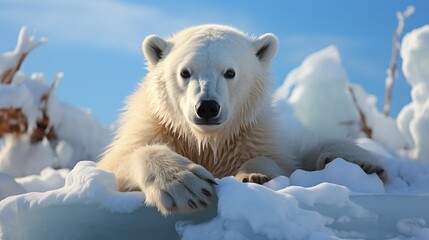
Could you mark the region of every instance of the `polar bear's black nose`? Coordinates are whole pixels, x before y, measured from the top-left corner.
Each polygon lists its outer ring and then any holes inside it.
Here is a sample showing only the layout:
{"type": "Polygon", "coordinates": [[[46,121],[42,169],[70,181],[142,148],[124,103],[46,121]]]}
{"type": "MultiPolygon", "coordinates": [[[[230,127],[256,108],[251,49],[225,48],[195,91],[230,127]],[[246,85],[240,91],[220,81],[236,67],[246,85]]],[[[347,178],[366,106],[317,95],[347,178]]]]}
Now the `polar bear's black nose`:
{"type": "Polygon", "coordinates": [[[200,102],[196,105],[197,115],[201,118],[208,120],[213,118],[217,116],[219,114],[220,106],[216,101],[212,100],[204,100],[200,102]]]}

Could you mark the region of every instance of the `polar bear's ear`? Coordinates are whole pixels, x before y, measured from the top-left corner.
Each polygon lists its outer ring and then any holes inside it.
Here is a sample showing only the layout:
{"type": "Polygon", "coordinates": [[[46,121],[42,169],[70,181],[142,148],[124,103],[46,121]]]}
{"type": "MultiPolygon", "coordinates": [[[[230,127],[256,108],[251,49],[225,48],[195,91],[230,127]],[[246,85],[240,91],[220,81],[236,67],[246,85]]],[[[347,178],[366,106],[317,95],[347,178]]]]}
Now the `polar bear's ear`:
{"type": "Polygon", "coordinates": [[[163,39],[155,35],[148,35],[144,40],[142,44],[142,50],[147,61],[149,66],[155,66],[163,56],[163,54],[168,45],[168,43],[163,39]]]}
{"type": "Polygon", "coordinates": [[[277,37],[273,34],[269,33],[267,33],[255,39],[254,43],[253,43],[255,51],[256,56],[258,57],[261,62],[270,62],[270,61],[277,51],[278,45],[278,41],[277,37]]]}

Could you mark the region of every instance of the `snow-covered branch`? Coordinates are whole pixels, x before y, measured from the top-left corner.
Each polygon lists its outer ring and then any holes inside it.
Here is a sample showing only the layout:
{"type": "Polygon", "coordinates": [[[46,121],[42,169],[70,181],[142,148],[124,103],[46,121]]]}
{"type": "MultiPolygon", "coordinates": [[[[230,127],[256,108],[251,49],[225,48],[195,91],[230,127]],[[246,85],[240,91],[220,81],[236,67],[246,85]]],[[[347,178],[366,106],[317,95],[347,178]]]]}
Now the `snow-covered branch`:
{"type": "Polygon", "coordinates": [[[0,172],[5,172],[15,177],[20,177],[33,174],[37,174],[46,167],[63,168],[71,168],[79,161],[84,159],[95,160],[110,140],[110,130],[99,123],[89,111],[76,108],[60,101],[53,93],[63,74],[59,72],[49,87],[45,75],[41,73],[34,73],[29,76],[19,69],[31,50],[46,42],[43,38],[37,42],[34,37],[28,37],[26,28],[21,28],[15,50],[0,55],[0,136],[1,140],[0,155],[0,172]]]}
{"type": "MultiPolygon", "coordinates": [[[[34,36],[29,37],[27,33],[27,27],[22,27],[19,33],[17,44],[14,51],[5,53],[0,58],[0,84],[12,84],[13,78],[20,69],[22,64],[30,52],[37,47],[47,42],[46,39],[42,37],[40,40],[36,41],[34,36]]],[[[28,131],[28,120],[21,107],[0,107],[0,137],[2,137],[6,134],[20,135],[28,131]]]]}
{"type": "Polygon", "coordinates": [[[400,45],[399,39],[404,27],[405,18],[413,14],[415,10],[413,6],[408,6],[404,12],[397,12],[398,25],[394,33],[393,37],[393,41],[392,54],[391,63],[389,69],[387,69],[387,76],[385,80],[385,85],[386,91],[384,109],[384,115],[389,117],[391,105],[392,91],[394,80],[396,73],[397,69],[397,65],[398,53],[400,45]]]}
{"type": "Polygon", "coordinates": [[[16,49],[12,52],[8,52],[3,54],[0,58],[0,83],[5,84],[11,84],[14,76],[20,69],[22,64],[30,52],[37,47],[47,42],[46,38],[42,38],[36,41],[34,36],[29,37],[27,33],[27,27],[22,27],[19,34],[16,49]]]}
{"type": "Polygon", "coordinates": [[[372,128],[368,126],[367,118],[365,114],[362,110],[358,103],[356,96],[352,87],[349,87],[349,91],[353,101],[359,114],[359,120],[360,118],[359,124],[362,132],[365,133],[368,138],[372,138],[372,134],[373,132],[372,128]]]}
{"type": "Polygon", "coordinates": [[[41,97],[40,104],[40,110],[42,114],[41,118],[37,119],[36,123],[36,127],[33,131],[30,138],[31,142],[33,143],[42,141],[45,137],[49,140],[55,139],[56,135],[53,127],[50,123],[50,119],[48,115],[48,102],[59,81],[63,76],[63,75],[62,71],[56,75],[54,80],[47,92],[41,97]]]}

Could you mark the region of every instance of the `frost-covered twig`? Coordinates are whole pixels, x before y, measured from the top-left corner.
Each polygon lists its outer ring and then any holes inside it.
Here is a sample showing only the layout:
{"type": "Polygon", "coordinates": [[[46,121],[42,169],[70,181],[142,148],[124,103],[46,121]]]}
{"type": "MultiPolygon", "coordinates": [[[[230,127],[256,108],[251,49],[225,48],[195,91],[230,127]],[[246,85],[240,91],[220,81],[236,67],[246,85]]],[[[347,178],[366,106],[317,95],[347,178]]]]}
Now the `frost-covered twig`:
{"type": "Polygon", "coordinates": [[[48,103],[53,91],[54,91],[59,81],[63,76],[63,72],[58,72],[60,73],[57,73],[53,82],[48,90],[41,98],[40,106],[40,110],[42,113],[42,117],[36,120],[36,127],[33,131],[30,138],[31,142],[37,142],[42,141],[45,137],[49,140],[55,139],[56,135],[54,130],[52,126],[50,126],[50,120],[49,118],[47,108],[48,110],[48,103]]]}
{"type": "Polygon", "coordinates": [[[372,138],[372,132],[373,132],[372,128],[368,126],[367,119],[365,114],[360,107],[357,101],[357,99],[354,92],[352,87],[349,87],[349,91],[351,95],[353,101],[359,114],[360,120],[360,126],[362,131],[366,134],[368,138],[372,138]]]}
{"type": "Polygon", "coordinates": [[[40,40],[36,41],[34,36],[28,37],[27,32],[27,27],[22,27],[19,33],[18,39],[16,47],[14,51],[3,54],[0,58],[0,83],[5,84],[11,84],[14,76],[19,70],[22,64],[30,52],[37,47],[45,43],[46,43],[46,38],[41,38],[40,40]]]}
{"type": "Polygon", "coordinates": [[[392,57],[390,66],[387,72],[387,76],[385,80],[385,85],[386,91],[384,109],[384,115],[389,117],[391,105],[392,91],[394,80],[397,68],[397,58],[400,44],[399,39],[402,32],[404,26],[405,18],[413,14],[415,10],[413,6],[408,6],[404,12],[397,12],[398,25],[394,33],[393,38],[392,57]]]}
{"type": "MultiPolygon", "coordinates": [[[[30,52],[37,47],[47,42],[46,39],[42,38],[36,41],[35,36],[28,36],[26,27],[22,27],[19,34],[15,50],[10,52],[5,53],[0,56],[0,84],[11,84],[15,75],[20,69],[22,64],[30,52]]],[[[2,137],[6,134],[12,134],[19,136],[26,133],[29,125],[27,116],[24,113],[21,108],[14,108],[4,108],[0,109],[0,137],[2,137]]],[[[41,100],[42,120],[47,116],[46,112],[47,102],[58,81],[63,76],[59,74],[51,87],[41,100]]],[[[37,123],[37,129],[39,126],[39,119],[37,123]]]]}

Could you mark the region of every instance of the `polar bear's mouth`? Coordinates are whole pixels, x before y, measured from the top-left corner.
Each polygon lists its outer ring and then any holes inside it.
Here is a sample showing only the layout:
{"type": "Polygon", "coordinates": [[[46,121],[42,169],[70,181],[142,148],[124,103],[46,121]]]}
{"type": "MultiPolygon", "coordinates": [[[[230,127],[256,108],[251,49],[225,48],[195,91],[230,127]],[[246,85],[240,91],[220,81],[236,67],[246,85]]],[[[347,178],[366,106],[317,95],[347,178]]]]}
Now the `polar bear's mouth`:
{"type": "Polygon", "coordinates": [[[213,120],[209,120],[201,119],[196,118],[194,121],[195,124],[198,125],[219,125],[223,123],[223,121],[215,120],[217,121],[213,120]]]}

